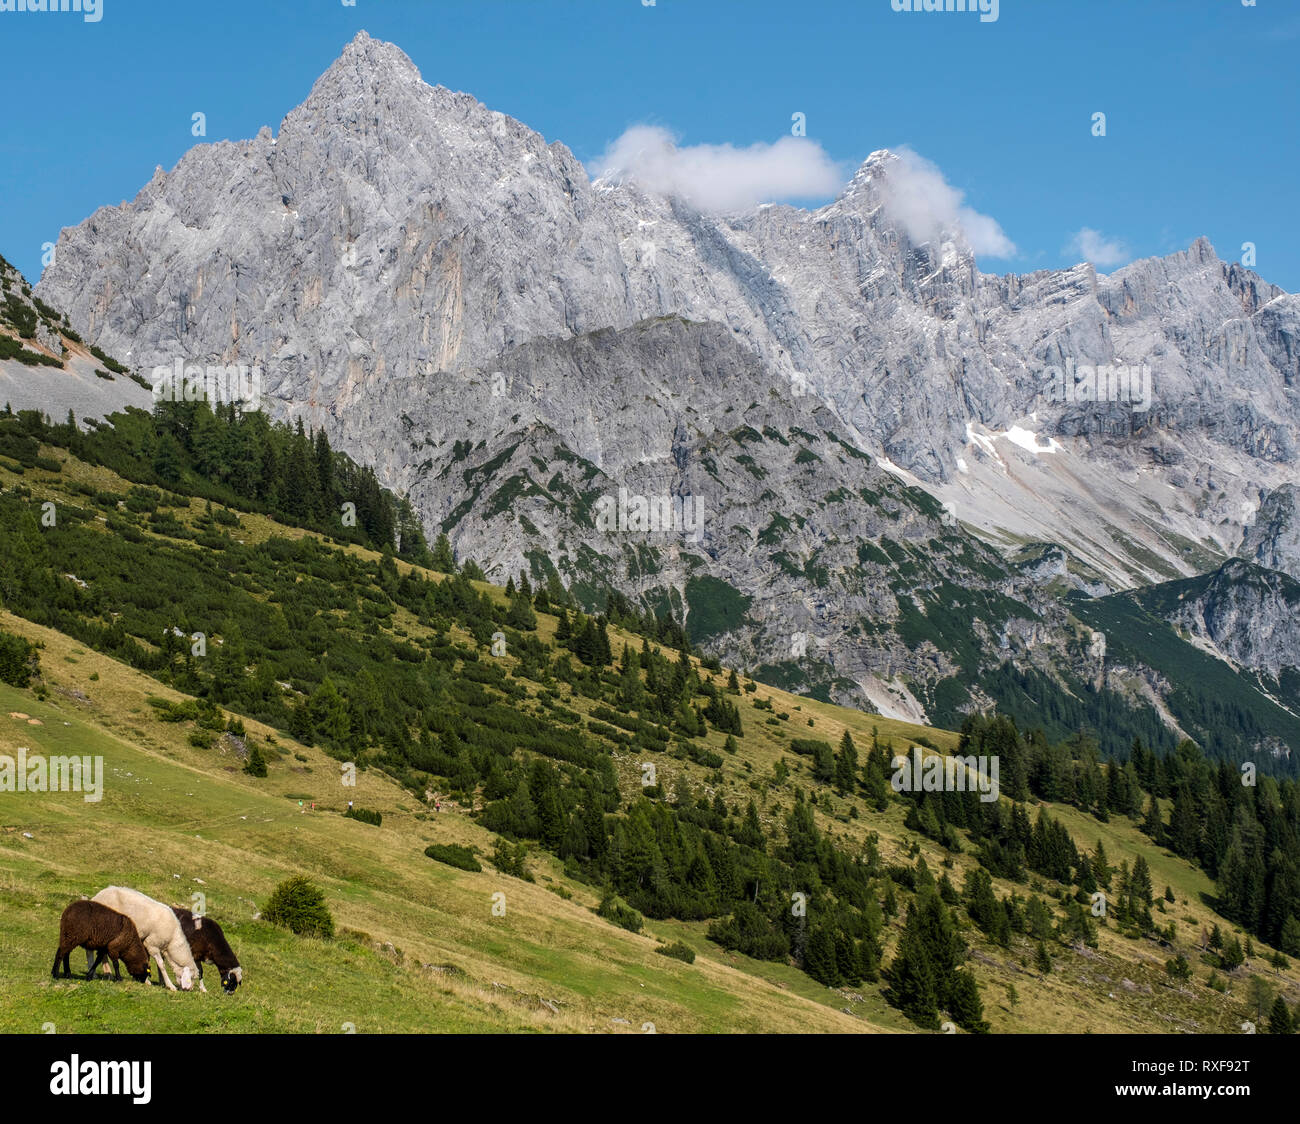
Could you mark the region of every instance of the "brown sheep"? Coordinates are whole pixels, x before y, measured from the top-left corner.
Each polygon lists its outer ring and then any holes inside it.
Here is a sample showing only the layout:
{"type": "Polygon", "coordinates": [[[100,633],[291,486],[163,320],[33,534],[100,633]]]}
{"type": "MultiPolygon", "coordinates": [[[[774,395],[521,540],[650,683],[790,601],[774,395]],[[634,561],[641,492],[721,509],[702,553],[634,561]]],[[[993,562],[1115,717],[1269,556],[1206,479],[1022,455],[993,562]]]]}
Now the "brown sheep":
{"type": "Polygon", "coordinates": [[[85,978],[92,979],[96,969],[106,956],[112,961],[114,978],[120,980],[119,959],[125,962],[129,974],[139,982],[149,982],[149,956],[134,924],[128,917],[97,902],[81,900],[70,903],[61,916],[59,944],[52,971],[53,978],[60,979],[59,966],[62,961],[63,978],[71,978],[69,958],[73,948],[82,947],[97,954],[85,978]]]}

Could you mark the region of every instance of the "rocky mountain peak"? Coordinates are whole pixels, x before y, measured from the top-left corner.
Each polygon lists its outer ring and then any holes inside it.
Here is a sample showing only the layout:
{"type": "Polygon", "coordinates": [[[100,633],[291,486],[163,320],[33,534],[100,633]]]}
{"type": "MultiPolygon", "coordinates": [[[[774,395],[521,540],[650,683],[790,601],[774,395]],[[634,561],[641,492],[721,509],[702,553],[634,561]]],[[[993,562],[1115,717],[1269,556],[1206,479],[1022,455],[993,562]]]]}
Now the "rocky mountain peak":
{"type": "Polygon", "coordinates": [[[422,78],[419,70],[409,56],[393,43],[372,38],[365,30],[361,30],[345,47],[339,57],[323,75],[322,80],[331,76],[348,77],[358,74],[367,74],[376,83],[394,79],[421,82],[422,78]]]}

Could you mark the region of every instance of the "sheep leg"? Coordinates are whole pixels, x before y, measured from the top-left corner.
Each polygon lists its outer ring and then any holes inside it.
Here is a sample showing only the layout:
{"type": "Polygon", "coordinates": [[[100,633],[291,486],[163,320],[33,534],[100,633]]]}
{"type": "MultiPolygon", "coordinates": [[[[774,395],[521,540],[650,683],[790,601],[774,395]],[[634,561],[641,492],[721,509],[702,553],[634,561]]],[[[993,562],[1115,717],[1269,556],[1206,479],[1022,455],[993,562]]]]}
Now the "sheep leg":
{"type": "Polygon", "coordinates": [[[101,948],[96,953],[93,963],[88,970],[85,978],[89,980],[93,979],[96,970],[104,959],[106,954],[101,948]]]}
{"type": "Polygon", "coordinates": [[[169,990],[177,990],[167,973],[165,965],[160,951],[155,953],[154,957],[159,970],[161,980],[169,990]]]}
{"type": "Polygon", "coordinates": [[[114,956],[110,956],[111,962],[112,962],[113,976],[114,980],[120,982],[121,978],[118,958],[114,956]]]}
{"type": "Polygon", "coordinates": [[[61,945],[56,952],[52,969],[52,978],[56,979],[60,978],[59,968],[61,959],[64,964],[64,975],[70,975],[70,971],[68,967],[68,954],[61,945]]]}

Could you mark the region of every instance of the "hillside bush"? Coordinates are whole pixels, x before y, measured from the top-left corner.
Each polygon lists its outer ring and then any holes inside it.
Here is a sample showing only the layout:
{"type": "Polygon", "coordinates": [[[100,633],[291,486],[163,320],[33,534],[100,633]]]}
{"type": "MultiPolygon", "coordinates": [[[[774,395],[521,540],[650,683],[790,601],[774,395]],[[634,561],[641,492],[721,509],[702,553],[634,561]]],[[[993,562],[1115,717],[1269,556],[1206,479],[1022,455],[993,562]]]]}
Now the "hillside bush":
{"type": "Polygon", "coordinates": [[[634,933],[640,932],[643,926],[643,917],[639,912],[626,905],[611,892],[607,891],[603,897],[597,909],[597,915],[634,933]]]}
{"type": "Polygon", "coordinates": [[[286,928],[298,935],[331,939],[334,934],[334,921],[326,905],[323,891],[304,876],[294,876],[279,884],[262,910],[262,919],[272,924],[286,928]]]}
{"type": "Polygon", "coordinates": [[[655,951],[659,954],[680,960],[688,964],[693,964],[696,957],[695,951],[679,940],[666,945],[657,947],[655,951]]]}
{"type": "Polygon", "coordinates": [[[259,778],[264,778],[268,776],[268,765],[265,757],[260,747],[254,745],[250,750],[243,770],[246,774],[259,778]]]}
{"type": "Polygon", "coordinates": [[[24,638],[4,631],[0,631],[0,680],[14,687],[27,688],[33,676],[39,673],[39,660],[36,646],[24,638]]]}
{"type": "Polygon", "coordinates": [[[482,866],[469,849],[463,846],[454,844],[432,844],[426,848],[424,854],[428,857],[462,870],[473,872],[482,872],[482,866]]]}

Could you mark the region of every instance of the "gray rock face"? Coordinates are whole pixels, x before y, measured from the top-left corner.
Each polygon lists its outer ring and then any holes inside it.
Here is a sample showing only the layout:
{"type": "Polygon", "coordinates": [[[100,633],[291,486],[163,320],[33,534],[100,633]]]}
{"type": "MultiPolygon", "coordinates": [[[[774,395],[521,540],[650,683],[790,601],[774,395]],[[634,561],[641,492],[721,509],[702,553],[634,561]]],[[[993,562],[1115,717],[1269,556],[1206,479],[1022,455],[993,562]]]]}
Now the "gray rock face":
{"type": "Polygon", "coordinates": [[[0,297],[4,310],[0,315],[0,336],[14,340],[23,350],[62,360],[62,366],[28,365],[17,359],[0,359],[0,408],[8,407],[14,411],[37,410],[62,423],[71,411],[79,422],[101,418],[131,405],[150,409],[153,401],[148,390],[124,375],[108,372],[83,344],[62,335],[66,326],[35,304],[26,291],[26,282],[16,269],[0,258],[0,297]],[[21,311],[16,317],[29,318],[34,330],[30,338],[24,340],[8,302],[21,311]]]}
{"type": "Polygon", "coordinates": [[[535,341],[499,357],[499,371],[450,381],[394,380],[368,403],[374,425],[396,416],[400,439],[386,468],[407,489],[417,507],[454,536],[458,549],[501,578],[525,568],[541,578],[553,563],[563,582],[579,592],[613,586],[684,616],[693,635],[735,665],[767,668],[767,677],[911,716],[925,714],[924,698],[934,683],[964,669],[943,634],[909,647],[901,635],[939,601],[936,589],[969,601],[972,615],[961,623],[994,652],[1025,655],[1031,648],[1019,623],[1062,612],[1034,583],[1013,577],[993,550],[945,522],[945,513],[927,493],[907,486],[848,441],[842,422],[816,398],[774,392],[764,364],[723,327],[670,317],[569,339],[535,341]],[[638,498],[670,515],[665,526],[631,525],[638,498]],[[472,448],[467,431],[483,440],[472,448]]]}
{"type": "Polygon", "coordinates": [[[1254,525],[1248,529],[1240,551],[1241,556],[1249,559],[1266,568],[1283,572],[1300,581],[1300,488],[1294,485],[1283,485],[1268,495],[1261,506],[1254,525]]]}
{"type": "Polygon", "coordinates": [[[1041,576],[1013,574],[966,530],[1006,548],[1029,541],[1060,544],[1073,585],[1098,591],[1201,572],[1235,553],[1258,499],[1295,480],[1300,421],[1300,300],[1217,258],[1208,242],[1101,277],[1090,266],[999,277],[982,274],[960,230],[914,245],[891,211],[898,156],[873,152],[836,201],[815,211],[768,205],[740,215],[707,215],[629,182],[591,181],[571,152],[465,95],[426,85],[402,51],[359,34],[274,136],[197,147],[127,204],[103,209],[64,233],[39,289],[87,337],[143,370],[179,359],[263,366],[270,408],[327,428],[333,442],[412,497],[423,518],[498,577],[550,557],[569,583],[611,582],[701,613],[705,576],[731,587],[739,601],[700,632],[733,661],[774,666],[790,661],[791,635],[810,632],[837,692],[859,691],[884,710],[919,717],[927,689],[959,668],[958,649],[924,620],[959,587],[989,599],[965,610],[992,658],[1053,648],[1041,576]],[[623,486],[631,495],[704,496],[710,517],[702,542],[606,543],[594,528],[594,503],[623,486]],[[1049,393],[1049,368],[1149,368],[1124,394],[1049,393]]]}
{"type": "Polygon", "coordinates": [[[1241,560],[1232,560],[1215,573],[1198,596],[1187,599],[1169,619],[1210,642],[1217,651],[1236,664],[1278,679],[1285,668],[1300,668],[1300,583],[1277,571],[1263,569],[1241,560]]]}

